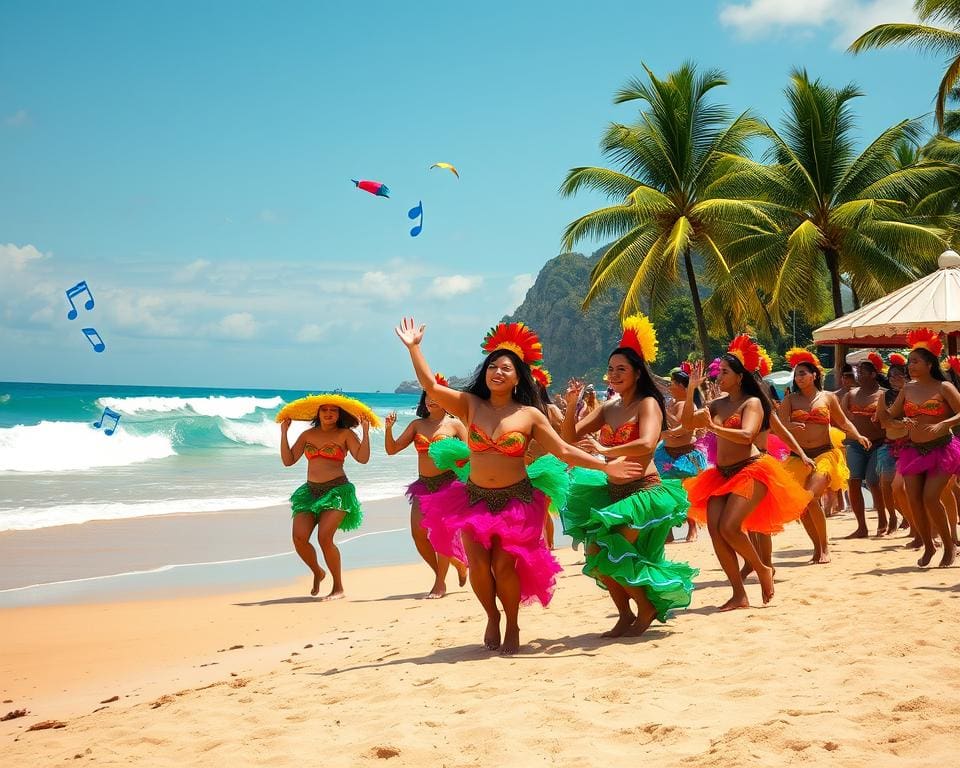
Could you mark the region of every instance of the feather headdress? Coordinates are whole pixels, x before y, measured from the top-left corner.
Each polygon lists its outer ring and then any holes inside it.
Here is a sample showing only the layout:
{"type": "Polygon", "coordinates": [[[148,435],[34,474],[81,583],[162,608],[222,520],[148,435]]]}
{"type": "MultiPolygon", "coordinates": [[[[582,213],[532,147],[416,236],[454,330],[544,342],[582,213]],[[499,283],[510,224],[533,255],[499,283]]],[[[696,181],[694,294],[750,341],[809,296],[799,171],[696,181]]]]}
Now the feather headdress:
{"type": "Polygon", "coordinates": [[[727,350],[729,354],[737,358],[748,373],[752,373],[758,370],[760,362],[759,346],[746,334],[740,334],[732,340],[727,350]]]}
{"type": "Polygon", "coordinates": [[[907,342],[911,350],[922,348],[928,351],[936,357],[940,356],[943,346],[938,334],[926,328],[921,328],[907,333],[907,342]]]}
{"type": "Polygon", "coordinates": [[[534,366],[531,370],[532,377],[536,382],[544,387],[544,389],[548,389],[552,382],[552,377],[549,371],[545,367],[539,366],[534,366]]]}
{"type": "Polygon", "coordinates": [[[531,366],[542,365],[543,353],[542,345],[537,334],[528,326],[521,322],[501,323],[490,329],[483,341],[482,348],[484,353],[488,354],[501,349],[514,352],[522,361],[531,366]]]}
{"type": "Polygon", "coordinates": [[[786,351],[785,358],[789,366],[793,369],[800,363],[806,363],[811,365],[818,369],[822,369],[818,358],[812,352],[800,347],[794,347],[786,351]]]}
{"type": "Polygon", "coordinates": [[[894,366],[905,367],[907,364],[907,358],[900,353],[894,352],[888,355],[888,362],[889,366],[894,366]]]}
{"type": "Polygon", "coordinates": [[[639,313],[626,317],[623,322],[623,334],[618,346],[632,349],[636,352],[648,363],[654,362],[656,358],[658,345],[655,328],[651,322],[645,315],[639,313]]]}

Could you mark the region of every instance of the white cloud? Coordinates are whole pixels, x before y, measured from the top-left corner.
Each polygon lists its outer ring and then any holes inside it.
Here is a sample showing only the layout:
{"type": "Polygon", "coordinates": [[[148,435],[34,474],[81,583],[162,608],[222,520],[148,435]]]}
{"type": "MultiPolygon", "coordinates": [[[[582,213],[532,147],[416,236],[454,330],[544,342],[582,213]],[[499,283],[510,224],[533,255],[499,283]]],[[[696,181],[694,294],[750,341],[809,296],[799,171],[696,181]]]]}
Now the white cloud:
{"type": "Polygon", "coordinates": [[[877,24],[893,22],[916,21],[912,0],[795,0],[748,0],[744,2],[727,4],[722,7],[719,15],[721,23],[734,29],[746,38],[754,38],[774,32],[793,30],[806,32],[811,30],[825,28],[836,29],[834,45],[844,48],[860,35],[877,24]]]}
{"type": "Polygon", "coordinates": [[[304,324],[299,330],[296,336],[296,340],[301,343],[313,343],[323,340],[326,336],[331,324],[327,323],[322,324],[311,324],[304,324]]]}
{"type": "Polygon", "coordinates": [[[210,262],[203,259],[198,259],[173,273],[172,280],[179,283],[190,282],[196,279],[200,272],[210,266],[210,262]]]}
{"type": "Polygon", "coordinates": [[[524,300],[528,291],[533,285],[535,281],[534,276],[528,273],[524,273],[515,276],[511,282],[508,291],[510,306],[507,313],[512,313],[524,300]]]}
{"type": "Polygon", "coordinates": [[[237,339],[248,339],[252,338],[256,335],[258,328],[257,323],[253,315],[247,312],[229,314],[220,320],[216,328],[219,333],[227,337],[237,339]]]}
{"type": "Polygon", "coordinates": [[[409,281],[398,274],[391,274],[381,271],[368,271],[363,273],[358,283],[349,283],[344,286],[348,292],[370,298],[385,299],[383,300],[402,298],[410,294],[411,287],[409,281]]]}
{"type": "Polygon", "coordinates": [[[451,275],[449,276],[440,276],[433,278],[431,285],[427,292],[431,296],[439,298],[450,298],[472,292],[481,286],[483,282],[483,278],[479,276],[451,275]]]}
{"type": "Polygon", "coordinates": [[[0,271],[6,270],[21,271],[25,269],[31,262],[40,260],[49,256],[40,252],[35,246],[28,244],[22,247],[19,247],[11,243],[6,244],[0,244],[0,271]]]}
{"type": "Polygon", "coordinates": [[[9,126],[18,127],[29,125],[31,121],[29,114],[26,109],[21,109],[11,115],[4,118],[4,123],[9,126]]]}

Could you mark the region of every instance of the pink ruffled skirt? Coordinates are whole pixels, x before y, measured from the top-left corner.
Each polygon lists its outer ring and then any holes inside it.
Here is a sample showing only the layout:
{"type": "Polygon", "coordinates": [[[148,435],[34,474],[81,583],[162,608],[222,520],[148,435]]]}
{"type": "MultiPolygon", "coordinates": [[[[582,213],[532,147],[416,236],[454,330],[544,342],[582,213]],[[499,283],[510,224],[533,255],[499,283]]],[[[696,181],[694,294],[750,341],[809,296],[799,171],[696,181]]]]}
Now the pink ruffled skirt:
{"type": "MultiPolygon", "coordinates": [[[[896,459],[897,469],[901,475],[915,475],[928,473],[943,474],[960,474],[960,440],[956,437],[951,437],[949,441],[931,448],[924,444],[918,445],[909,441],[903,444],[896,459]]],[[[940,443],[939,439],[930,442],[940,443]]]]}
{"type": "Polygon", "coordinates": [[[548,503],[547,497],[540,491],[534,489],[530,503],[519,499],[512,499],[501,509],[494,513],[482,499],[471,505],[465,484],[455,480],[437,491],[419,498],[423,526],[427,531],[429,540],[439,554],[468,561],[460,536],[468,536],[487,549],[491,548],[494,538],[498,539],[501,548],[513,556],[520,585],[521,603],[529,603],[537,599],[544,607],[549,604],[555,587],[556,576],[562,569],[547,547],[542,535],[548,503]]]}

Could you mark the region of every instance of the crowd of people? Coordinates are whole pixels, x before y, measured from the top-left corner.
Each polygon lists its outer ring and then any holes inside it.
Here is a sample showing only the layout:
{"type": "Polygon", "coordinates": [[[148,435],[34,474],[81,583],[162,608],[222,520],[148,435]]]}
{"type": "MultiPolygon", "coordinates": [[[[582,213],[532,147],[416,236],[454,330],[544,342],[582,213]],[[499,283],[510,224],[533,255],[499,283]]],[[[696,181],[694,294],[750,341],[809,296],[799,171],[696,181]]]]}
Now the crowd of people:
{"type": "MultiPolygon", "coordinates": [[[[909,527],[908,546],[923,550],[917,565],[926,568],[941,549],[940,568],[953,565],[956,554],[960,441],[952,433],[960,424],[960,357],[941,359],[942,343],[936,334],[921,329],[908,335],[909,355],[871,353],[855,367],[843,366],[837,392],[824,390],[824,372],[815,354],[794,348],[785,355],[794,377],[782,399],[762,379],[771,372],[771,358],[753,338],[740,334],[714,362],[682,362],[663,380],[649,369],[657,357],[656,332],[648,318],[636,314],[624,321],[622,338],[607,358],[607,397],[601,402],[593,387],[574,379],[551,401],[543,348],[536,333],[523,323],[500,323],[483,340],[484,359],[468,387],[456,390],[430,368],[420,347],[426,328],[405,317],[395,333],[408,350],[422,392],[415,419],[396,437],[396,413],[385,418],[385,450],[390,456],[413,445],[418,455],[418,478],[408,487],[413,542],[434,576],[429,598],[443,598],[451,564],[463,586],[468,580],[485,614],[484,646],[512,655],[520,648],[519,609],[524,602],[549,603],[561,568],[553,554],[554,516],[584,555],[583,572],[607,592],[619,616],[605,636],[635,635],[690,604],[697,569],[666,556],[675,529],[686,524],[689,543],[704,525],[733,593],[719,611],[749,607],[746,579],[755,574],[764,605],[775,596],[774,537],[795,521],[803,526],[812,544],[811,565],[831,562],[827,519],[845,506],[845,492],[858,526],[847,538],[869,536],[863,487],[868,487],[877,515],[878,537],[909,527]]],[[[329,600],[344,596],[336,531],[357,528],[363,519],[355,489],[343,473],[346,456],[365,464],[370,458],[369,428],[379,424],[376,415],[360,401],[339,394],[311,396],[281,409],[281,456],[285,466],[307,457],[307,482],[291,496],[294,548],[313,573],[313,596],[326,576],[310,540],[314,530],[333,583],[329,600]],[[287,433],[292,418],[312,418],[313,424],[290,447],[287,433]]]]}

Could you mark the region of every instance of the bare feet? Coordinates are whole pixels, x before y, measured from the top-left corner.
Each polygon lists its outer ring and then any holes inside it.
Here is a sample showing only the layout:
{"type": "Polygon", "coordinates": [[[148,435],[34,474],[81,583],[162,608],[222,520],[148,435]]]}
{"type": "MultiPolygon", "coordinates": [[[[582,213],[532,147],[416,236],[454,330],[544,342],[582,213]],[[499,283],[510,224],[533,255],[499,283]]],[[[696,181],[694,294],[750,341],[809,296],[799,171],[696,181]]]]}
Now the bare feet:
{"type": "Polygon", "coordinates": [[[445,583],[441,582],[435,583],[430,592],[426,595],[426,599],[438,599],[443,598],[446,594],[446,588],[445,583]]]}
{"type": "Polygon", "coordinates": [[[924,545],[924,551],[917,564],[921,567],[927,567],[936,551],[936,547],[931,545],[924,545]]]}
{"type": "Polygon", "coordinates": [[[452,561],[458,573],[458,586],[462,587],[467,583],[468,570],[466,565],[458,560],[452,561]]]}
{"type": "Polygon", "coordinates": [[[816,564],[826,564],[831,562],[831,557],[829,551],[823,551],[815,554],[811,563],[816,564]]]}
{"type": "Polygon", "coordinates": [[[503,641],[500,651],[500,655],[513,655],[519,652],[520,645],[519,638],[519,626],[508,626],[505,630],[503,641]]]}
{"type": "Polygon", "coordinates": [[[774,569],[764,566],[757,573],[761,586],[762,598],[764,605],[768,604],[773,597],[775,592],[773,570],[774,569]]]}
{"type": "Polygon", "coordinates": [[[880,538],[887,535],[887,530],[886,525],[881,524],[877,531],[875,535],[876,538],[880,538]]]}
{"type": "Polygon", "coordinates": [[[886,535],[892,535],[897,530],[898,526],[898,521],[896,515],[893,513],[891,513],[891,517],[886,529],[886,535]]]}
{"type": "Polygon", "coordinates": [[[625,634],[626,632],[637,618],[631,611],[625,614],[621,614],[617,622],[614,627],[607,631],[602,633],[600,637],[619,637],[625,634]]]}
{"type": "Polygon", "coordinates": [[[483,643],[486,648],[490,650],[495,650],[501,646],[500,623],[500,613],[497,611],[495,615],[488,616],[488,623],[485,631],[483,643]]]}
{"type": "Polygon", "coordinates": [[[325,578],[326,572],[320,567],[317,572],[314,573],[313,583],[312,588],[310,592],[311,596],[316,596],[319,591],[321,581],[325,578]]]}
{"type": "Polygon", "coordinates": [[[693,529],[688,531],[687,535],[684,541],[687,543],[692,543],[698,540],[698,529],[693,529]]]}
{"type": "Polygon", "coordinates": [[[914,550],[919,549],[924,546],[922,540],[918,537],[914,537],[903,546],[908,549],[912,549],[914,550]]]}
{"type": "Polygon", "coordinates": [[[865,528],[858,528],[853,532],[842,538],[847,539],[852,539],[869,538],[869,531],[865,528]]]}
{"type": "Polygon", "coordinates": [[[630,627],[628,633],[631,636],[640,636],[648,629],[656,617],[656,611],[652,607],[649,611],[640,613],[630,627]]]}
{"type": "Polygon", "coordinates": [[[726,612],[738,609],[750,608],[750,606],[747,594],[735,595],[718,609],[718,612],[726,612]]]}
{"type": "Polygon", "coordinates": [[[951,567],[954,563],[956,555],[956,549],[955,545],[950,547],[945,547],[944,552],[938,567],[944,568],[947,567],[951,567]]]}

